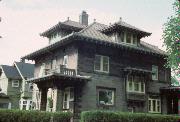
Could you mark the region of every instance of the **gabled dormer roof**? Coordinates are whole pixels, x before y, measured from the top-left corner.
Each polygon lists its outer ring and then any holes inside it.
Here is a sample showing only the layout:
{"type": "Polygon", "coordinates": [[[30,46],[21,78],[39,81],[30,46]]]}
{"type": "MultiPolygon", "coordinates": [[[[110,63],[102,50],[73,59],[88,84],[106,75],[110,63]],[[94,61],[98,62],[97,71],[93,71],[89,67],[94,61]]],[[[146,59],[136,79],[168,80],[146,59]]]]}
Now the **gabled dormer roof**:
{"type": "Polygon", "coordinates": [[[51,34],[59,29],[64,29],[74,31],[79,31],[86,27],[86,26],[81,24],[81,23],[67,19],[69,20],[62,22],[60,22],[49,29],[39,35],[46,37],[50,36],[51,34]]]}
{"type": "Polygon", "coordinates": [[[21,62],[14,62],[14,64],[16,67],[19,73],[23,78],[23,79],[30,78],[34,77],[34,67],[35,69],[34,64],[27,63],[21,62]]]}
{"type": "Polygon", "coordinates": [[[116,29],[128,29],[136,32],[140,34],[141,35],[143,36],[141,37],[149,36],[152,34],[136,27],[129,24],[121,20],[117,22],[116,22],[113,24],[109,26],[107,26],[107,27],[102,29],[101,31],[107,33],[105,32],[110,32],[115,30],[116,29]]]}
{"type": "Polygon", "coordinates": [[[2,65],[1,66],[2,70],[5,74],[7,78],[14,79],[21,79],[21,77],[19,73],[15,67],[14,66],[2,65]]]}

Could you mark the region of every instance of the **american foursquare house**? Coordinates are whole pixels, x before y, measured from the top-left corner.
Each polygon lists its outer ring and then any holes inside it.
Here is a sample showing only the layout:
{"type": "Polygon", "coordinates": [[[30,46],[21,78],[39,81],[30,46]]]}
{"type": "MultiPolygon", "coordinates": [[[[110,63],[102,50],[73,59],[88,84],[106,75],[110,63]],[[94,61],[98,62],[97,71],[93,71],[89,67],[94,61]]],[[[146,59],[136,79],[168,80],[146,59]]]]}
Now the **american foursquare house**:
{"type": "Polygon", "coordinates": [[[123,111],[135,112],[156,113],[168,114],[169,109],[167,104],[168,100],[165,94],[161,94],[160,89],[170,86],[171,74],[171,70],[165,67],[166,59],[165,61],[166,53],[154,46],[140,40],[143,38],[151,35],[151,33],[145,31],[137,28],[125,22],[121,19],[117,22],[108,26],[94,21],[92,24],[88,24],[88,15],[84,10],[80,15],[78,23],[69,19],[64,22],[60,22],[51,28],[41,34],[41,36],[49,38],[49,45],[23,57],[22,60],[31,60],[35,61],[35,70],[34,77],[26,81],[29,82],[33,82],[34,86],[33,95],[34,109],[53,111],[70,111],[77,115],[82,111],[89,110],[100,109],[104,110],[123,111]]]}

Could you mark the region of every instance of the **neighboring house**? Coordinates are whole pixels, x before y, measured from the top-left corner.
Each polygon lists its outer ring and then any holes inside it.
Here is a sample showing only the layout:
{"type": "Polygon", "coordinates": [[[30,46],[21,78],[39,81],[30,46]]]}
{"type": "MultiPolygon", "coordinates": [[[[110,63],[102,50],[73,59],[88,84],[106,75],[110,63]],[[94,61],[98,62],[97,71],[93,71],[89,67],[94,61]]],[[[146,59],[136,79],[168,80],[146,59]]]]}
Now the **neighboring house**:
{"type": "Polygon", "coordinates": [[[27,110],[31,109],[32,101],[32,83],[27,83],[24,81],[28,79],[27,78],[33,78],[34,66],[35,65],[21,62],[14,62],[13,66],[4,65],[0,65],[0,71],[1,69],[0,78],[0,89],[1,87],[0,96],[0,108],[19,109],[19,108],[22,109],[27,110]]]}
{"type": "Polygon", "coordinates": [[[128,24],[121,19],[114,24],[108,26],[100,23],[94,22],[88,26],[88,15],[84,10],[80,16],[80,22],[68,20],[64,22],[60,22],[40,35],[49,38],[49,45],[23,57],[22,60],[26,59],[35,61],[35,71],[34,78],[27,80],[29,82],[34,82],[35,86],[33,91],[35,106],[36,109],[52,111],[71,111],[77,116],[81,111],[97,109],[101,109],[119,111],[143,112],[156,113],[160,113],[167,114],[167,106],[166,102],[167,100],[166,96],[162,96],[160,93],[160,87],[165,87],[170,86],[171,70],[164,67],[166,54],[166,53],[157,47],[141,41],[140,39],[151,35],[151,33],[146,32],[128,24]]]}

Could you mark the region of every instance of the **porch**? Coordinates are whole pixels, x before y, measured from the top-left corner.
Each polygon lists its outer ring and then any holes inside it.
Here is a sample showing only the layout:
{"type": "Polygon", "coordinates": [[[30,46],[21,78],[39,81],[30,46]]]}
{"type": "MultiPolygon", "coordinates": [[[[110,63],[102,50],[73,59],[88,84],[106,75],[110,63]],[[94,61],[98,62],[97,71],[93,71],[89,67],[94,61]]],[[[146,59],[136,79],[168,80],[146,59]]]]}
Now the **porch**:
{"type": "Polygon", "coordinates": [[[81,96],[82,92],[82,88],[86,82],[90,80],[90,77],[88,76],[83,76],[77,75],[76,71],[75,69],[71,69],[65,68],[62,66],[57,67],[59,68],[53,69],[45,69],[44,75],[40,77],[27,80],[36,84],[39,90],[39,108],[37,109],[44,111],[69,111],[73,113],[80,113],[81,96]]]}
{"type": "Polygon", "coordinates": [[[166,100],[167,104],[166,108],[167,106],[167,113],[165,114],[173,114],[180,115],[180,87],[176,86],[173,86],[169,87],[165,87],[160,89],[161,94],[166,100]]]}

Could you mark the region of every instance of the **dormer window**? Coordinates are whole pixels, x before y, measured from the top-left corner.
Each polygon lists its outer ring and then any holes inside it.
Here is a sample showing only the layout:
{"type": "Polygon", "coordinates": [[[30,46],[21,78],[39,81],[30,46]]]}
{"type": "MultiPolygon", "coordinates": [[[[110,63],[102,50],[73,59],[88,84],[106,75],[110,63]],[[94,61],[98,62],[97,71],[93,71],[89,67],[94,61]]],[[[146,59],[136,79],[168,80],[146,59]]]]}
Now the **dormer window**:
{"type": "Polygon", "coordinates": [[[113,41],[121,43],[122,42],[130,44],[137,45],[137,35],[126,31],[120,31],[122,32],[117,32],[112,34],[111,37],[113,41]]]}
{"type": "Polygon", "coordinates": [[[127,33],[126,36],[126,43],[131,43],[131,38],[132,34],[131,33],[127,33]]]}

